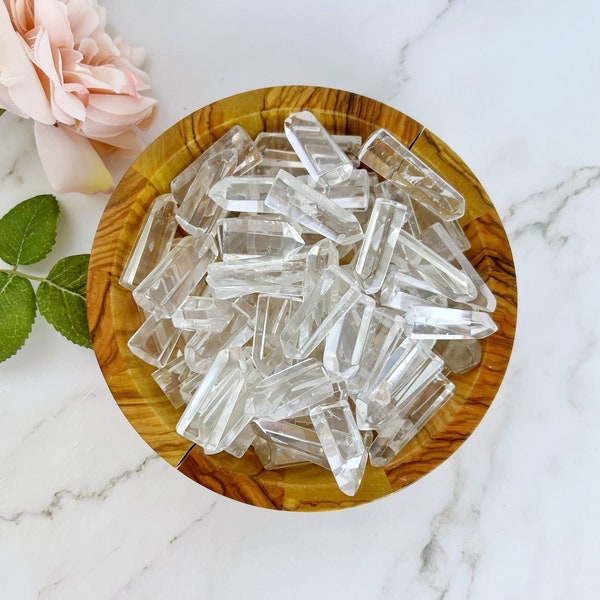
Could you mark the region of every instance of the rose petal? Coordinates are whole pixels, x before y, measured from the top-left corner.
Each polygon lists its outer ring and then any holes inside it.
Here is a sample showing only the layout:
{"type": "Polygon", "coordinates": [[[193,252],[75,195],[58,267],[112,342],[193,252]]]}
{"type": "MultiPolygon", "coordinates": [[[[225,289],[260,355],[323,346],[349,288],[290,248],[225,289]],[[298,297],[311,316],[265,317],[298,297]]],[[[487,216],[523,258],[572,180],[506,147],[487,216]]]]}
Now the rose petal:
{"type": "Polygon", "coordinates": [[[75,43],[77,44],[82,40],[89,37],[99,26],[100,22],[98,14],[90,4],[88,0],[70,0],[67,5],[68,14],[75,43]]]}
{"type": "Polygon", "coordinates": [[[10,10],[16,30],[22,35],[27,31],[34,27],[34,19],[32,3],[28,0],[10,0],[10,10]]]}
{"type": "Polygon", "coordinates": [[[59,193],[78,192],[85,194],[92,194],[112,191],[113,183],[113,178],[89,140],[62,126],[54,127],[35,123],[34,128],[36,142],[42,165],[50,183],[54,190],[59,193]]]}
{"type": "Polygon", "coordinates": [[[0,84],[6,87],[12,103],[17,106],[21,114],[46,124],[53,124],[55,120],[50,109],[50,104],[37,74],[28,56],[21,38],[15,32],[4,2],[0,2],[0,84]]]}
{"type": "Polygon", "coordinates": [[[109,145],[103,140],[98,140],[91,138],[93,142],[94,146],[101,156],[108,156],[122,158],[129,158],[137,156],[144,148],[143,143],[135,132],[130,130],[110,139],[109,145]]]}
{"type": "Polygon", "coordinates": [[[64,3],[53,0],[35,0],[35,7],[34,22],[36,26],[47,30],[51,45],[57,48],[73,48],[74,43],[70,25],[68,19],[67,7],[64,3]]]}

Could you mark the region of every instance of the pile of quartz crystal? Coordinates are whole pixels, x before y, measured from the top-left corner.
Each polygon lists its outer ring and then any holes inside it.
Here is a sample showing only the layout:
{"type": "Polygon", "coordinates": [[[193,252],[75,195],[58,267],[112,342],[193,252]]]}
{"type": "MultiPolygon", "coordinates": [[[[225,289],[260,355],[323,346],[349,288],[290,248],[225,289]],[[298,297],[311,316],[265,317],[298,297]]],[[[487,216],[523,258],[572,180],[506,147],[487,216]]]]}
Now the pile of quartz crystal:
{"type": "Polygon", "coordinates": [[[363,143],[359,136],[331,136],[312,114],[305,111],[288,116],[284,133],[260,133],[254,141],[240,126],[233,127],[172,181],[171,193],[157,197],[147,213],[119,282],[131,292],[145,319],[128,343],[132,353],[158,368],[152,376],[176,408],[187,404],[175,430],[203,448],[207,455],[224,451],[241,458],[251,445],[267,470],[311,462],[331,471],[341,491],[350,496],[356,494],[368,460],[375,466],[386,466],[452,394],[455,386],[447,376],[478,366],[481,352],[478,340],[497,330],[488,313],[495,311],[495,298],[463,253],[470,245],[457,220],[464,214],[464,198],[383,128],[376,131],[363,143]]]}

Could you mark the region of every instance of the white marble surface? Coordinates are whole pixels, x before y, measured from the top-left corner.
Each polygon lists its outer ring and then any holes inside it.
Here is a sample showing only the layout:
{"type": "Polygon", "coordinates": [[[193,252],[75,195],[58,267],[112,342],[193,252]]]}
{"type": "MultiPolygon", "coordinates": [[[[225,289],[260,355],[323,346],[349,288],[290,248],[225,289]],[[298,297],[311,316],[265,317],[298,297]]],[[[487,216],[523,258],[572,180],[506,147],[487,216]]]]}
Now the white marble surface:
{"type": "MultiPolygon", "coordinates": [[[[286,514],[248,507],[216,495],[191,482],[154,455],[127,422],[111,398],[92,352],[69,344],[38,317],[30,340],[17,356],[0,365],[0,596],[11,599],[206,598],[497,600],[528,598],[600,598],[600,484],[599,321],[600,125],[600,3],[587,1],[477,2],[473,0],[282,2],[105,0],[111,32],[146,48],[154,92],[162,108],[149,140],[192,110],[232,93],[275,84],[305,83],[347,89],[385,102],[423,122],[456,150],[481,180],[503,218],[515,255],[519,289],[518,330],[511,365],[497,398],[474,434],[450,460],[408,489],[367,506],[335,513],[286,514]]],[[[35,152],[30,123],[5,115],[0,120],[0,214],[25,197],[49,191],[35,152]]],[[[88,252],[107,197],[61,196],[60,242],[42,267],[67,254],[88,252]]]]}

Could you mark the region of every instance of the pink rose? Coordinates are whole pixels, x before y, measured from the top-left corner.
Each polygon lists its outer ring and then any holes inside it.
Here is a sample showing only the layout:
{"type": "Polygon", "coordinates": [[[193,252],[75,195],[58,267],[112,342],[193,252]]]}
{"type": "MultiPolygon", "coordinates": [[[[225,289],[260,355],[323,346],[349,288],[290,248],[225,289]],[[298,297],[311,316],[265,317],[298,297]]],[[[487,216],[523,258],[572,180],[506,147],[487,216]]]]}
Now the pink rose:
{"type": "Polygon", "coordinates": [[[141,69],[144,59],[144,50],[131,48],[118,40],[113,40],[105,31],[105,9],[94,0],[0,0],[0,106],[22,117],[33,119],[36,142],[43,167],[53,188],[58,192],[76,191],[88,194],[111,191],[114,180],[100,157],[110,153],[117,156],[134,156],[142,150],[142,144],[134,128],[147,129],[151,124],[156,110],[156,100],[140,95],[141,91],[149,89],[147,76],[141,69]]]}

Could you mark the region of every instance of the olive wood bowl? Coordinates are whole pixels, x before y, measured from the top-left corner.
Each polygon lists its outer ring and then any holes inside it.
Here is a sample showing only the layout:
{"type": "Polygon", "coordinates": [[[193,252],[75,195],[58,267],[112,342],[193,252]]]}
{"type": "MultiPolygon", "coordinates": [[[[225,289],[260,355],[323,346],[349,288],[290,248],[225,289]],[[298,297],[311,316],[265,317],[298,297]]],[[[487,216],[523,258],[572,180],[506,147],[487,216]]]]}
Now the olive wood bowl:
{"type": "Polygon", "coordinates": [[[494,399],[507,368],[514,338],[517,309],[517,293],[514,266],[509,242],[498,215],[487,194],[467,165],[441,140],[412,118],[379,102],[347,91],[305,86],[285,86],[250,91],[217,101],[192,113],[163,133],[135,160],[114,191],[101,218],[92,249],[88,278],[87,304],[89,324],[97,360],[113,396],[127,419],[152,449],[182,473],[210,490],[247,504],[279,510],[314,511],[345,508],[369,502],[395,492],[421,478],[454,453],[478,425],[494,399]],[[224,453],[209,456],[174,431],[182,410],[174,408],[151,377],[152,368],[130,353],[126,343],[141,321],[131,293],[118,285],[118,279],[143,218],[154,197],[169,191],[170,180],[236,123],[254,137],[261,131],[283,131],[284,120],[290,113],[310,109],[331,133],[361,135],[363,140],[376,129],[385,127],[459,191],[466,198],[466,213],[460,221],[473,247],[466,254],[498,300],[493,316],[499,331],[482,341],[482,359],[479,368],[451,377],[456,386],[455,394],[386,468],[367,467],[363,482],[354,498],[340,492],[330,472],[313,465],[266,471],[251,448],[241,460],[224,453]]]}

